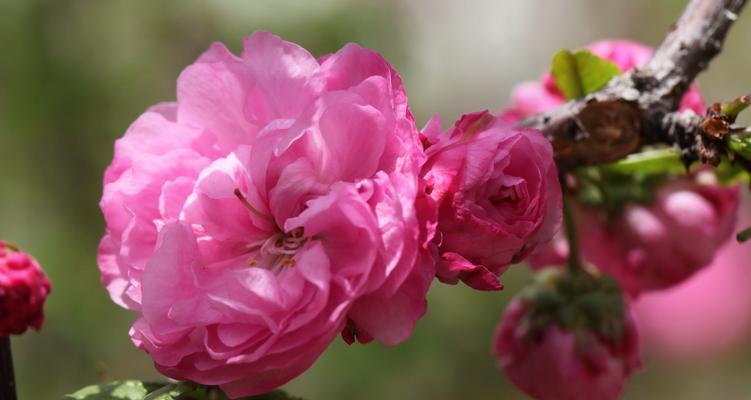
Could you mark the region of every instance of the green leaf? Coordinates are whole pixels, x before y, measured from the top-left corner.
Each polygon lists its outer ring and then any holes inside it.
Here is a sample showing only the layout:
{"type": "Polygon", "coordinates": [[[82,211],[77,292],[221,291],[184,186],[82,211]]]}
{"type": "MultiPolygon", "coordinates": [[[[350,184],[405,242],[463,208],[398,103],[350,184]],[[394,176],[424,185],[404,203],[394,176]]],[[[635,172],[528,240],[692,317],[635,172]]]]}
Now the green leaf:
{"type": "MultiPolygon", "coordinates": [[[[198,400],[229,400],[218,387],[201,385],[191,382],[162,383],[146,382],[135,380],[124,380],[84,387],[74,393],[64,396],[61,400],[174,400],[186,398],[198,400]]],[[[298,397],[292,396],[281,390],[276,390],[265,394],[243,398],[243,400],[303,400],[298,397]]]]}
{"type": "Polygon", "coordinates": [[[653,173],[669,173],[680,174],[685,172],[685,165],[681,162],[679,152],[672,148],[655,148],[632,154],[622,159],[612,163],[602,165],[601,168],[609,172],[630,173],[642,173],[646,174],[653,173]]]}
{"type": "Polygon", "coordinates": [[[552,62],[551,71],[556,85],[563,94],[567,100],[580,98],[587,94],[592,93],[602,88],[614,77],[620,74],[620,70],[618,66],[611,62],[597,56],[587,50],[583,50],[572,53],[568,50],[561,50],[554,57],[552,62]]]}
{"type": "Polygon", "coordinates": [[[155,389],[149,385],[137,380],[127,380],[125,381],[116,381],[108,383],[88,386],[81,389],[71,394],[64,396],[62,400],[143,400],[149,391],[155,389]]]}
{"type": "Polygon", "coordinates": [[[560,50],[554,57],[552,61],[551,72],[553,76],[555,84],[564,95],[567,100],[579,98],[584,96],[584,91],[576,61],[573,54],[568,50],[560,50]]]}

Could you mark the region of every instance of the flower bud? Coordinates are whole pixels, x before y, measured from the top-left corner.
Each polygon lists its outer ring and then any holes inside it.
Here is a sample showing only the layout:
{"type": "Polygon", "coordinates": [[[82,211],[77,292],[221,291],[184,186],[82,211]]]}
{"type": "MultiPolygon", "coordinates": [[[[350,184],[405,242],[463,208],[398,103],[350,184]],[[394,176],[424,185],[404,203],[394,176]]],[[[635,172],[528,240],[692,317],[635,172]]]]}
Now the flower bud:
{"type": "MultiPolygon", "coordinates": [[[[651,201],[647,203],[627,202],[617,214],[609,214],[595,208],[578,205],[573,209],[580,238],[580,251],[583,259],[600,271],[613,277],[628,294],[636,296],[645,291],[660,290],[679,284],[712,262],[716,252],[731,237],[736,220],[739,198],[739,187],[724,187],[718,184],[712,172],[702,171],[693,176],[676,178],[655,189],[651,201]]],[[[562,263],[567,257],[568,249],[560,235],[544,249],[533,255],[530,260],[534,268],[562,263]]]]}
{"type": "Polygon", "coordinates": [[[452,129],[440,135],[424,131],[425,136],[432,144],[427,151],[428,159],[422,172],[430,186],[430,194],[438,206],[438,216],[436,241],[441,258],[436,273],[442,282],[453,284],[460,280],[478,290],[497,290],[502,288],[496,276],[504,272],[510,264],[520,261],[538,246],[549,241],[557,230],[561,221],[561,193],[551,145],[539,131],[515,129],[487,112],[478,112],[463,116],[452,129]]]}
{"type": "Polygon", "coordinates": [[[22,334],[30,327],[36,330],[40,329],[44,321],[43,305],[51,289],[50,282],[36,261],[29,255],[20,251],[15,247],[0,240],[0,336],[7,336],[11,334],[22,334]]]}
{"type": "Polygon", "coordinates": [[[621,292],[612,280],[606,277],[595,277],[584,271],[573,272],[549,269],[540,273],[536,282],[512,301],[498,327],[493,346],[493,351],[501,368],[512,382],[531,397],[541,400],[615,399],[620,394],[629,375],[641,365],[636,328],[621,292]]]}

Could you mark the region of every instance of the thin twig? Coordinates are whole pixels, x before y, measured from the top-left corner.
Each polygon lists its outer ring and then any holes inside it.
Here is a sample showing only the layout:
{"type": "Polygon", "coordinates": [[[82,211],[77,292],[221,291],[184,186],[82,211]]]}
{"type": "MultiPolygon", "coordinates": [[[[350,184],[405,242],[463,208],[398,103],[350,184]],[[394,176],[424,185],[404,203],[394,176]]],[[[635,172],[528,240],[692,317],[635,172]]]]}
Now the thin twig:
{"type": "Polygon", "coordinates": [[[10,339],[7,335],[0,337],[0,399],[5,400],[16,400],[16,389],[14,375],[13,364],[11,352],[10,339]]]}

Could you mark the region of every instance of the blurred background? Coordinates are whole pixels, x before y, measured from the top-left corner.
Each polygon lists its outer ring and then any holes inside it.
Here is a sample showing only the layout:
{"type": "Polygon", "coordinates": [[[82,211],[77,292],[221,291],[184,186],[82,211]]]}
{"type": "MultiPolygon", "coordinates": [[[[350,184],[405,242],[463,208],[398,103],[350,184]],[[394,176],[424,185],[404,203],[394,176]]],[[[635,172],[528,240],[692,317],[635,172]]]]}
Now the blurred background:
{"type": "MultiPolygon", "coordinates": [[[[96,248],[104,227],[98,207],[103,170],[112,158],[113,142],[146,107],[157,102],[174,100],[177,74],[214,41],[222,41],[238,53],[243,36],[262,28],[302,45],[318,56],[334,51],[351,40],[385,54],[405,80],[412,108],[421,126],[433,113],[441,113],[446,125],[466,112],[483,109],[502,110],[515,83],[540,77],[558,48],[577,48],[597,39],[623,37],[656,46],[684,7],[684,0],[459,1],[450,0],[310,1],[277,0],[235,1],[83,1],[3,0],[0,7],[0,236],[34,254],[51,277],[54,289],[48,303],[45,329],[13,339],[20,399],[25,400],[55,399],[84,385],[104,379],[157,377],[147,355],[131,347],[127,332],[134,315],[112,304],[101,285],[95,260],[96,248]]],[[[504,278],[506,291],[492,294],[435,284],[429,297],[429,311],[407,344],[390,349],[376,344],[348,346],[337,340],[311,370],[287,386],[290,392],[308,399],[523,399],[497,369],[489,350],[494,328],[508,299],[530,277],[525,267],[515,267],[504,278]]],[[[655,332],[646,352],[646,367],[633,378],[626,391],[626,399],[751,399],[751,298],[740,294],[725,296],[727,303],[673,313],[667,308],[657,316],[669,327],[674,318],[682,318],[679,331],[655,332]],[[692,339],[691,331],[706,332],[711,339],[715,333],[723,340],[692,339]],[[664,338],[684,344],[673,350],[661,345],[664,338]],[[702,315],[724,316],[704,325],[702,315]]],[[[751,91],[750,9],[732,30],[724,52],[698,82],[707,100],[727,99],[751,91]]],[[[676,295],[712,297],[714,293],[746,293],[751,249],[730,245],[712,267],[689,282],[694,291],[676,295]],[[734,292],[710,283],[709,274],[736,288],[734,292]]]]}

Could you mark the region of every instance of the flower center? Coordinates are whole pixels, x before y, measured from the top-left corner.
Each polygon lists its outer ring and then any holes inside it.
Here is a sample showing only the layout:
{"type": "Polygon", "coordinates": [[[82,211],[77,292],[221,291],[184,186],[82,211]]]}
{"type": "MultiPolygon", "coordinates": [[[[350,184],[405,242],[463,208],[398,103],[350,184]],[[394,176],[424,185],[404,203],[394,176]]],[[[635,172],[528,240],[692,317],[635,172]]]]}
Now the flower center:
{"type": "Polygon", "coordinates": [[[264,240],[257,242],[250,248],[251,256],[248,260],[248,265],[254,267],[258,267],[276,271],[280,270],[284,267],[294,267],[296,264],[295,256],[298,250],[304,246],[308,239],[304,234],[304,229],[300,227],[287,233],[279,232],[264,240]]]}
{"type": "Polygon", "coordinates": [[[284,232],[279,229],[274,218],[263,213],[253,206],[250,203],[243,195],[239,189],[235,189],[234,194],[250,212],[267,221],[271,222],[276,227],[277,231],[266,239],[262,239],[255,242],[250,243],[248,250],[251,255],[247,262],[249,266],[265,268],[271,270],[280,270],[284,267],[294,267],[296,264],[294,257],[299,249],[301,249],[308,240],[304,234],[304,229],[301,227],[296,228],[289,232],[284,232]]]}
{"type": "Polygon", "coordinates": [[[489,201],[495,206],[499,206],[503,204],[509,204],[512,206],[516,206],[516,205],[520,199],[520,197],[515,187],[502,187],[497,193],[492,196],[490,196],[489,201]]]}

